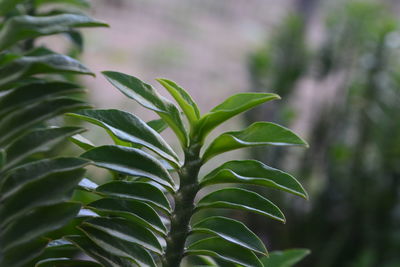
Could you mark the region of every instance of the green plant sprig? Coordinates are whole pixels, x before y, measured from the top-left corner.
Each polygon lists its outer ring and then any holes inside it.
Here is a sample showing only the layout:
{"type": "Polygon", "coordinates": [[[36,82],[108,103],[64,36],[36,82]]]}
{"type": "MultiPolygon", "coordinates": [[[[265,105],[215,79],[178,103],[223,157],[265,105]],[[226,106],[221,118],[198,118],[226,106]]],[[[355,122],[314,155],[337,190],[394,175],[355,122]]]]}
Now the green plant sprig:
{"type": "Polygon", "coordinates": [[[243,130],[223,133],[205,147],[204,142],[210,132],[225,121],[260,104],[279,98],[277,94],[261,93],[245,93],[233,95],[202,116],[197,105],[186,91],[175,83],[166,79],[158,79],[177,102],[177,106],[159,94],[154,88],[135,77],[117,72],[107,71],[103,73],[109,82],[128,97],[158,114],[162,120],[146,123],[132,113],[116,110],[83,110],[69,114],[104,128],[111,136],[115,144],[95,147],[77,139],[72,140],[86,150],[81,156],[97,166],[122,175],[123,178],[93,188],[90,192],[98,194],[102,198],[88,204],[87,208],[97,213],[101,217],[89,219],[81,225],[82,236],[66,237],[104,266],[153,266],[174,267],[179,266],[185,256],[209,257],[235,265],[246,266],[264,266],[259,257],[268,254],[261,240],[241,222],[227,217],[213,216],[198,222],[192,221],[194,215],[202,209],[234,209],[253,212],[285,223],[285,217],[279,208],[264,196],[251,190],[234,187],[230,184],[244,184],[273,188],[307,198],[307,194],[299,182],[291,175],[254,160],[237,160],[226,162],[202,178],[198,177],[200,169],[210,159],[225,152],[241,148],[257,146],[307,146],[306,142],[287,128],[268,122],[256,122],[243,130]],[[184,157],[183,162],[159,133],[164,129],[163,123],[172,129],[180,142],[184,157]],[[227,183],[231,186],[214,191],[209,186],[227,183]],[[210,192],[196,201],[197,193],[203,189],[210,192]],[[185,115],[189,128],[185,124],[181,113],[185,115]],[[172,173],[176,173],[178,178],[176,183],[172,173]],[[142,230],[130,231],[134,227],[142,230]],[[191,243],[191,237],[198,240],[191,243]]]}

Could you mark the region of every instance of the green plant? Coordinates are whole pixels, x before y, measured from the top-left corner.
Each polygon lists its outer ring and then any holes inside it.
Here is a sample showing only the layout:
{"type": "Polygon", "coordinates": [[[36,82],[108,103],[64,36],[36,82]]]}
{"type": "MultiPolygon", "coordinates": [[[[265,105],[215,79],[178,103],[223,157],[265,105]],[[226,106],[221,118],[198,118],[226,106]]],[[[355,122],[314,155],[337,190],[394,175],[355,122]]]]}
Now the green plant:
{"type": "MultiPolygon", "coordinates": [[[[275,154],[260,153],[254,158],[271,163],[279,168],[287,163],[289,158],[294,167],[293,173],[302,177],[314,202],[309,209],[299,209],[297,205],[290,205],[287,210],[291,224],[284,227],[273,225],[267,228],[261,223],[250,219],[252,229],[265,235],[276,247],[305,246],[314,252],[302,266],[326,267],[333,266],[400,266],[400,217],[396,215],[400,204],[398,191],[400,175],[398,165],[400,158],[399,141],[400,125],[399,84],[399,34],[398,19],[389,9],[390,4],[379,1],[353,1],[333,1],[324,12],[325,36],[319,47],[314,48],[307,69],[313,70],[293,78],[310,81],[315,90],[325,101],[321,102],[316,98],[315,107],[310,106],[307,114],[314,114],[309,122],[301,124],[308,128],[311,149],[302,155],[293,155],[285,158],[275,154]]],[[[254,64],[248,68],[252,73],[253,81],[258,81],[262,78],[270,78],[263,64],[254,64]]],[[[285,44],[284,39],[276,37],[277,48],[296,46],[301,43],[299,39],[293,40],[288,39],[291,45],[285,44]]],[[[305,88],[294,87],[285,98],[298,102],[299,91],[305,88]]],[[[283,114],[294,105],[289,102],[276,109],[276,114],[283,114]]],[[[263,53],[258,53],[263,57],[254,62],[269,62],[270,55],[263,53]]],[[[297,49],[282,53],[290,58],[297,49]]],[[[272,201],[278,200],[279,196],[271,196],[272,201]]],[[[281,62],[289,64],[294,61],[290,60],[281,62]]],[[[278,71],[275,75],[285,75],[278,71]]],[[[271,77],[274,81],[280,77],[271,77]]]]}
{"type": "Polygon", "coordinates": [[[115,145],[94,146],[85,140],[74,138],[74,142],[86,150],[81,156],[96,166],[110,170],[113,174],[114,180],[98,186],[86,178],[81,185],[81,190],[92,196],[96,196],[96,200],[85,204],[86,208],[97,214],[78,226],[82,234],[65,237],[104,266],[156,266],[173,267],[180,266],[182,259],[187,256],[206,256],[224,262],[222,266],[264,266],[258,257],[268,254],[261,240],[241,222],[227,217],[214,216],[199,220],[196,216],[201,210],[216,209],[235,209],[253,212],[282,222],[286,220],[280,209],[265,197],[253,191],[255,185],[282,190],[307,199],[307,194],[298,181],[291,175],[254,160],[233,160],[223,164],[200,179],[199,174],[200,168],[217,155],[240,148],[269,145],[276,146],[306,145],[305,141],[285,127],[269,122],[256,122],[243,130],[227,132],[218,136],[205,148],[206,136],[215,128],[227,120],[258,105],[279,98],[277,94],[261,93],[243,93],[232,96],[203,115],[188,93],[172,81],[161,79],[157,80],[175,99],[182,111],[174,104],[162,96],[151,86],[132,76],[107,70],[104,74],[110,83],[128,97],[135,100],[144,107],[155,112],[160,116],[160,120],[146,123],[133,114],[118,110],[83,110],[69,114],[104,128],[115,141],[115,145]],[[166,126],[170,127],[179,140],[183,155],[183,161],[159,134],[166,126]],[[247,189],[219,186],[226,183],[248,185],[247,189]],[[185,125],[182,113],[186,116],[188,126],[185,125]]]}
{"type": "Polygon", "coordinates": [[[66,34],[76,41],[81,38],[76,29],[82,27],[98,27],[107,25],[81,14],[64,13],[62,9],[54,10],[47,5],[51,3],[63,3],[69,5],[87,5],[87,1],[49,1],[43,0],[29,1],[1,0],[0,5],[0,52],[0,266],[8,267],[33,266],[53,240],[62,236],[62,230],[79,212],[81,205],[69,201],[76,186],[82,178],[85,171],[83,167],[88,164],[87,160],[70,157],[51,157],[50,151],[68,137],[84,131],[78,127],[57,127],[47,121],[68,112],[90,107],[87,103],[77,98],[84,92],[80,86],[67,81],[71,74],[94,75],[87,68],[74,58],[35,45],[35,40],[40,37],[60,33],[66,34]]]}

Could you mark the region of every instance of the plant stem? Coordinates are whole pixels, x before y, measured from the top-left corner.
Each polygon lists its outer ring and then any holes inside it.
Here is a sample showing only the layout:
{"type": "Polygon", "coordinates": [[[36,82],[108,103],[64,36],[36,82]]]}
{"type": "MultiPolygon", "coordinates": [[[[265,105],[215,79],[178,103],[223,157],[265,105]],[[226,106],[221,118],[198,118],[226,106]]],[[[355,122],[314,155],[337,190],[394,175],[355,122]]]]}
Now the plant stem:
{"type": "Polygon", "coordinates": [[[180,264],[184,254],[185,243],[190,230],[189,224],[194,210],[194,199],[199,189],[198,182],[198,176],[199,170],[202,164],[199,154],[200,154],[201,145],[197,144],[190,145],[185,151],[185,163],[179,172],[180,182],[180,187],[174,197],[175,205],[174,210],[171,216],[171,226],[170,231],[167,237],[167,247],[165,256],[163,259],[163,267],[178,267],[180,264]]]}

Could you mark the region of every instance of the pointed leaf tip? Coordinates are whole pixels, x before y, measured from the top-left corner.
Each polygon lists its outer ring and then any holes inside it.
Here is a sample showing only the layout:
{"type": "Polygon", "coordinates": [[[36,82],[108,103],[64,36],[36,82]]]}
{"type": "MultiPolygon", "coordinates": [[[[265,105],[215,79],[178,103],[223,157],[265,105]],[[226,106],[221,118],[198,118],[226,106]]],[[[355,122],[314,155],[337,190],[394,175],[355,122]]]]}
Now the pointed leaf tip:
{"type": "Polygon", "coordinates": [[[199,122],[196,128],[195,134],[200,137],[201,140],[204,140],[208,133],[220,124],[237,115],[255,107],[271,100],[280,99],[278,95],[271,93],[238,93],[228,98],[220,104],[210,110],[210,112],[204,115],[199,122]]]}
{"type": "Polygon", "coordinates": [[[187,91],[182,88],[174,82],[167,79],[159,78],[160,79],[156,79],[173,97],[179,105],[183,111],[192,127],[194,127],[199,119],[200,119],[200,111],[197,105],[193,100],[191,96],[189,95],[187,91]]]}
{"type": "Polygon", "coordinates": [[[134,100],[142,106],[155,112],[165,121],[174,132],[183,146],[186,147],[188,143],[188,135],[182,120],[180,112],[176,106],[166,98],[162,96],[150,85],[133,76],[113,71],[103,71],[102,73],[110,83],[128,97],[134,100]]]}

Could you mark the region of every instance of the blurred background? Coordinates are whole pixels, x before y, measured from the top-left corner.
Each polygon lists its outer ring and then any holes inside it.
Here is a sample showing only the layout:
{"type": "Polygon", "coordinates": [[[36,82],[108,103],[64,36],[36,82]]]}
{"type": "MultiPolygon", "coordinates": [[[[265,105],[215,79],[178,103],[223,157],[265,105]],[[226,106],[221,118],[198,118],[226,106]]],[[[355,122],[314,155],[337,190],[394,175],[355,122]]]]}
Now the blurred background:
{"type": "MultiPolygon", "coordinates": [[[[228,157],[243,158],[251,156],[269,165],[290,172],[304,184],[310,196],[308,201],[270,191],[266,192],[287,214],[287,224],[283,225],[255,215],[243,218],[252,229],[261,235],[270,250],[293,248],[309,248],[313,252],[299,266],[334,267],[400,267],[400,79],[400,1],[396,0],[346,0],[246,0],[224,1],[202,0],[94,0],[91,15],[109,23],[112,28],[86,31],[83,62],[98,74],[98,78],[83,80],[89,89],[91,101],[98,108],[119,108],[138,113],[145,112],[111,87],[99,73],[103,70],[116,70],[136,76],[154,85],[154,78],[165,77],[175,81],[190,92],[204,112],[230,95],[240,91],[275,92],[284,99],[250,112],[217,131],[235,130],[256,120],[273,121],[293,129],[309,142],[310,149],[260,149],[231,153],[228,157]]],[[[61,49],[54,40],[54,50],[61,49]]],[[[219,166],[218,158],[212,163],[219,166]]]]}

